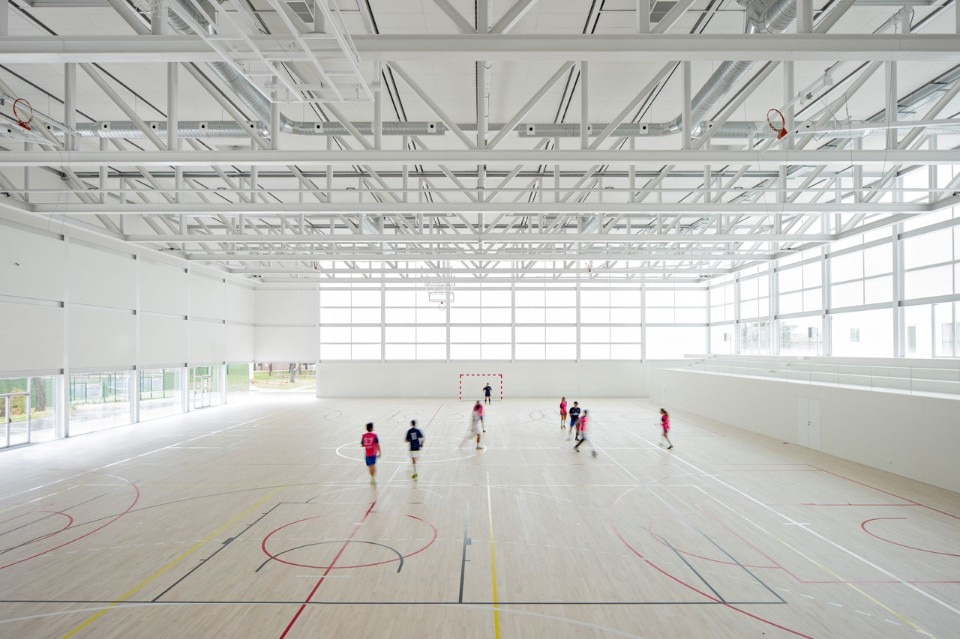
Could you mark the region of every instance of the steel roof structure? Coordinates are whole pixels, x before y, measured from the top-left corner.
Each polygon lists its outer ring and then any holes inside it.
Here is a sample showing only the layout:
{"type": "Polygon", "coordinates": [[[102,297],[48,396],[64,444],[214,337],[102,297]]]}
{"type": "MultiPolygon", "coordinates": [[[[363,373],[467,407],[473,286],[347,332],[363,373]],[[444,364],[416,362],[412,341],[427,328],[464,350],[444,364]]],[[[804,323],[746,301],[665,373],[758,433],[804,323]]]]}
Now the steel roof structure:
{"type": "Polygon", "coordinates": [[[382,283],[442,277],[463,284],[499,279],[561,282],[580,276],[615,282],[696,282],[958,204],[960,195],[960,18],[956,0],[123,0],[1,0],[0,37],[0,216],[75,227],[234,273],[264,286],[292,283],[382,283]]]}

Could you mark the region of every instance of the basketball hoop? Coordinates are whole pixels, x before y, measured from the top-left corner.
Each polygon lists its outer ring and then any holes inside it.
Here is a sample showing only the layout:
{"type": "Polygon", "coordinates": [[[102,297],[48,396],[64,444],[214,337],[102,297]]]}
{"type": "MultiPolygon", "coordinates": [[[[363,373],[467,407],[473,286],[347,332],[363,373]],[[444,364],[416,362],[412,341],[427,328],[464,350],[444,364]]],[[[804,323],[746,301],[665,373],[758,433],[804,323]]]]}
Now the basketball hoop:
{"type": "Polygon", "coordinates": [[[24,130],[31,131],[31,126],[30,125],[34,116],[34,112],[29,102],[23,98],[18,98],[13,102],[12,109],[13,117],[24,130]]]}
{"type": "Polygon", "coordinates": [[[773,108],[768,111],[766,116],[768,125],[777,134],[776,139],[780,140],[789,134],[785,127],[785,116],[777,109],[773,108]],[[775,124],[771,118],[771,114],[776,114],[779,118],[779,125],[775,124]]]}

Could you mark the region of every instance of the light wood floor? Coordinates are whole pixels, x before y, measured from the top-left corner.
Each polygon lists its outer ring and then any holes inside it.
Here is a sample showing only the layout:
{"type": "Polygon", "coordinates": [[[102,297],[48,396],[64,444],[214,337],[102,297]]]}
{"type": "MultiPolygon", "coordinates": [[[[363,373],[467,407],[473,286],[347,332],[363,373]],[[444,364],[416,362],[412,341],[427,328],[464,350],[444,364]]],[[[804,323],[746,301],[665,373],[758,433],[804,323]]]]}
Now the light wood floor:
{"type": "Polygon", "coordinates": [[[575,452],[557,422],[556,399],[496,401],[488,410],[485,451],[462,445],[471,403],[452,400],[320,400],[303,395],[264,396],[246,403],[0,453],[0,637],[177,638],[455,637],[566,638],[597,637],[900,637],[960,637],[960,495],[678,413],[673,416],[674,451],[660,448],[656,407],[642,400],[581,400],[591,412],[598,457],[575,452]],[[359,442],[365,422],[373,420],[384,450],[375,487],[369,484],[359,442]],[[428,438],[416,482],[401,439],[410,419],[417,418],[428,438]]]}

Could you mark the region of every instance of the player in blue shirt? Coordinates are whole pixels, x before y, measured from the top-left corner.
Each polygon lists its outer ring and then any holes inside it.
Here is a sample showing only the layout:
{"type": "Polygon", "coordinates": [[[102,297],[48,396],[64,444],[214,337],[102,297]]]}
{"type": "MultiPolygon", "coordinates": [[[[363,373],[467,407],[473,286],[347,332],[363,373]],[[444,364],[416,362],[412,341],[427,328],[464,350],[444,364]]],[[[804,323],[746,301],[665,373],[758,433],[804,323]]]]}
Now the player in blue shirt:
{"type": "Polygon", "coordinates": [[[425,440],[425,436],[416,426],[416,420],[411,420],[411,426],[406,434],[405,441],[409,443],[409,448],[411,460],[413,464],[413,471],[412,478],[417,480],[418,474],[416,468],[416,463],[425,440]]]}

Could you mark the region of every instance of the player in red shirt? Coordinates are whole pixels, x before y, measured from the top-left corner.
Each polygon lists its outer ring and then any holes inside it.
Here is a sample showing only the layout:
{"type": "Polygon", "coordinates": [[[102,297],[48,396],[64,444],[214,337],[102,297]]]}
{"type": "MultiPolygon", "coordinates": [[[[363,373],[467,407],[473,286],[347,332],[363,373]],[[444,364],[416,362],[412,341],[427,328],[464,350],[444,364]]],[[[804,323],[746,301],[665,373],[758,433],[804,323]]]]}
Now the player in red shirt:
{"type": "Polygon", "coordinates": [[[566,397],[562,397],[559,405],[560,415],[561,430],[565,430],[566,426],[567,412],[567,402],[565,398],[566,397]]]}
{"type": "Polygon", "coordinates": [[[365,460],[369,471],[371,484],[376,484],[376,463],[381,454],[381,449],[378,437],[373,431],[374,424],[369,422],[366,426],[366,433],[362,435],[361,444],[365,451],[365,460]]]}
{"type": "Polygon", "coordinates": [[[471,425],[463,443],[475,436],[476,440],[476,450],[482,450],[481,441],[481,433],[485,431],[484,422],[484,411],[482,403],[478,400],[473,408],[471,416],[471,425]]]}
{"type": "MultiPolygon", "coordinates": [[[[589,411],[584,409],[582,415],[577,423],[577,428],[579,436],[579,442],[574,446],[574,450],[578,452],[581,445],[588,440],[587,429],[590,422],[589,411]]],[[[595,458],[598,453],[595,445],[591,441],[590,443],[592,450],[592,454],[595,458]]]]}
{"type": "MultiPolygon", "coordinates": [[[[660,410],[662,433],[662,438],[668,443],[667,450],[672,449],[673,445],[669,438],[670,422],[668,412],[662,408],[660,410]]],[[[662,442],[660,444],[662,447],[662,442]]]]}

